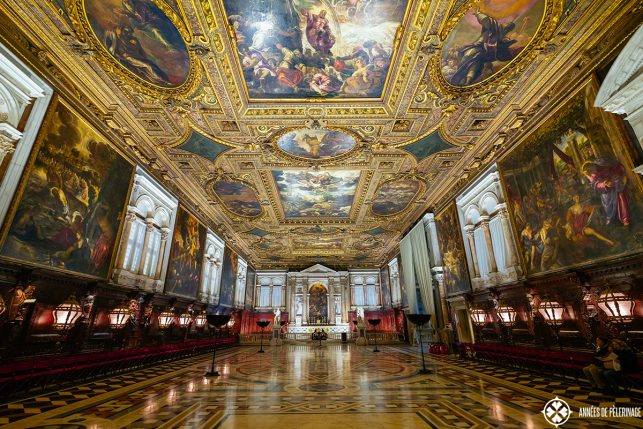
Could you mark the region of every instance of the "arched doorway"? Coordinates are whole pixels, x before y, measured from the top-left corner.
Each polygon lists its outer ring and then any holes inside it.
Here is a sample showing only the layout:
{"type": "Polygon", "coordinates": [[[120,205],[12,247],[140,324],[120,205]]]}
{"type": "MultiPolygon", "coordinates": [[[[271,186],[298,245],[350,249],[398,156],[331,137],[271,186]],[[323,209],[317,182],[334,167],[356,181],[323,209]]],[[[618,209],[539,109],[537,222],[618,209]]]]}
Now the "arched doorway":
{"type": "Polygon", "coordinates": [[[309,323],[317,324],[328,323],[328,301],[327,290],[325,286],[321,284],[313,284],[309,290],[309,323]]]}

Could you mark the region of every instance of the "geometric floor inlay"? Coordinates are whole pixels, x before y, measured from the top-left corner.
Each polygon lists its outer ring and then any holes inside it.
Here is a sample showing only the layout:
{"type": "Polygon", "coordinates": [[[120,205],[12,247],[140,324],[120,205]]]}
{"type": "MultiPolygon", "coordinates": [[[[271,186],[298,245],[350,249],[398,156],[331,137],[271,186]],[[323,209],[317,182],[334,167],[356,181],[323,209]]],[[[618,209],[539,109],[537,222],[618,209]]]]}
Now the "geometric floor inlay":
{"type": "Polygon", "coordinates": [[[573,382],[459,359],[427,356],[427,365],[434,373],[418,374],[420,363],[417,346],[383,346],[380,353],[373,353],[371,347],[331,343],[320,348],[310,343],[268,348],[264,354],[257,353],[257,347],[238,347],[217,353],[217,369],[222,375],[214,380],[203,377],[210,364],[210,356],[206,355],[169,363],[50,393],[0,405],[0,428],[85,428],[89,429],[132,428],[222,428],[300,429],[325,428],[549,428],[541,412],[546,402],[557,396],[567,401],[573,410],[572,417],[561,428],[624,428],[643,427],[640,419],[579,418],[576,412],[582,406],[641,406],[641,401],[629,397],[611,398],[592,392],[573,382]]]}

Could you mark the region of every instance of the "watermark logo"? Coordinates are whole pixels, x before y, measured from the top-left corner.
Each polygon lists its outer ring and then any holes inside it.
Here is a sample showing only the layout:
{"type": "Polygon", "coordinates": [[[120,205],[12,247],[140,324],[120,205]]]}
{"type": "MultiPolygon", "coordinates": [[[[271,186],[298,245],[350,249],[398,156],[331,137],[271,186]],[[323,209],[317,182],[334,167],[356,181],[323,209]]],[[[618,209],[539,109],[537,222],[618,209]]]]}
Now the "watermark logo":
{"type": "Polygon", "coordinates": [[[546,403],[544,408],[542,412],[546,421],[557,428],[562,425],[568,421],[571,415],[571,409],[569,405],[563,400],[557,397],[546,403]]]}

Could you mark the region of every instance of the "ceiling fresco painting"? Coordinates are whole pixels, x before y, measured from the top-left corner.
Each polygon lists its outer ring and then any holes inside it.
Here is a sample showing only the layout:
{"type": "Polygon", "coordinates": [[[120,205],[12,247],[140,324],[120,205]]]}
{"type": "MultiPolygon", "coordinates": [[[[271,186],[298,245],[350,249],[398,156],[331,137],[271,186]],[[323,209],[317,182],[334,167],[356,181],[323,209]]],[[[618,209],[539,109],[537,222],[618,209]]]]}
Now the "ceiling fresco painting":
{"type": "Polygon", "coordinates": [[[454,147],[444,139],[437,130],[430,134],[411,144],[400,147],[401,149],[406,151],[415,157],[418,162],[423,160],[436,153],[454,147]]]}
{"type": "Polygon", "coordinates": [[[326,171],[322,172],[295,170],[280,170],[272,172],[281,200],[286,218],[336,217],[341,218],[348,218],[351,209],[360,175],[360,171],[326,171]]]}
{"type": "Polygon", "coordinates": [[[356,144],[355,138],[343,132],[337,130],[311,129],[303,129],[286,133],[277,139],[277,146],[283,151],[295,156],[310,159],[330,158],[342,155],[352,150],[356,144]]]}
{"type": "Polygon", "coordinates": [[[442,73],[448,83],[455,86],[467,86],[476,84],[494,75],[518,56],[527,46],[538,31],[544,15],[546,0],[483,0],[480,4],[473,6],[467,11],[448,36],[443,46],[441,63],[442,73]]]}
{"type": "Polygon", "coordinates": [[[390,216],[395,215],[405,210],[408,206],[418,194],[421,188],[420,182],[413,179],[402,179],[398,180],[392,180],[385,183],[378,190],[372,205],[372,210],[375,215],[382,216],[390,216]]]}
{"type": "Polygon", "coordinates": [[[381,96],[392,59],[395,35],[404,18],[407,0],[283,0],[279,1],[223,0],[229,23],[233,30],[248,92],[251,98],[271,99],[316,97],[321,98],[377,98],[381,96]]]}
{"type": "Polygon", "coordinates": [[[237,181],[218,180],[213,185],[213,190],[215,194],[229,211],[239,216],[246,217],[255,217],[260,216],[263,210],[255,192],[252,188],[245,184],[237,181]]]}
{"type": "Polygon", "coordinates": [[[219,143],[194,130],[191,130],[190,134],[186,141],[175,148],[189,152],[207,159],[213,161],[222,153],[230,149],[230,147],[219,143]]]}
{"type": "Polygon", "coordinates": [[[72,109],[83,113],[83,120],[97,127],[128,160],[143,167],[204,225],[215,232],[257,269],[299,268],[317,263],[351,267],[377,266],[390,261],[404,232],[431,208],[441,212],[459,192],[490,165],[525,141],[570,89],[594,73],[597,64],[608,64],[642,19],[635,1],[583,2],[564,0],[245,0],[8,0],[0,10],[0,37],[66,97],[72,109]]]}
{"type": "Polygon", "coordinates": [[[172,22],[152,0],[84,0],[85,13],[95,36],[103,47],[124,67],[139,78],[154,85],[167,88],[177,87],[186,82],[190,71],[190,57],[183,38],[172,22]]]}

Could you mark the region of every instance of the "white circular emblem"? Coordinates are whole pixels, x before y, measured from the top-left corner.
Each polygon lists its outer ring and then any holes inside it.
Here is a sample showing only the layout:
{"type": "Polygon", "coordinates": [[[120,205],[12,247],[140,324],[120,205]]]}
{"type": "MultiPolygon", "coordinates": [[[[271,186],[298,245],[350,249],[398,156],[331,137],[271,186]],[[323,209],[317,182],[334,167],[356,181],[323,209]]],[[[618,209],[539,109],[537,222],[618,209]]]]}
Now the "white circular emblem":
{"type": "Polygon", "coordinates": [[[546,421],[557,428],[567,422],[571,415],[571,409],[567,403],[563,400],[557,397],[547,402],[542,412],[546,421]]]}

